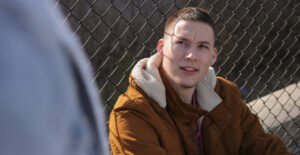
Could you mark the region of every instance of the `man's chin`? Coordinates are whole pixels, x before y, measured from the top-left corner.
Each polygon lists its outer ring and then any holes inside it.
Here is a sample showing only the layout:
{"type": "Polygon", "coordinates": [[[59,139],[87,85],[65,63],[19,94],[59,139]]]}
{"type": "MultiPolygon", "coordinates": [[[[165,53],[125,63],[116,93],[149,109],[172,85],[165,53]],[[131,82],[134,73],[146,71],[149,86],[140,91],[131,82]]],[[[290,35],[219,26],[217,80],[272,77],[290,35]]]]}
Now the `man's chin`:
{"type": "Polygon", "coordinates": [[[195,88],[197,85],[197,83],[193,84],[182,83],[179,85],[183,88],[188,89],[195,88]]]}

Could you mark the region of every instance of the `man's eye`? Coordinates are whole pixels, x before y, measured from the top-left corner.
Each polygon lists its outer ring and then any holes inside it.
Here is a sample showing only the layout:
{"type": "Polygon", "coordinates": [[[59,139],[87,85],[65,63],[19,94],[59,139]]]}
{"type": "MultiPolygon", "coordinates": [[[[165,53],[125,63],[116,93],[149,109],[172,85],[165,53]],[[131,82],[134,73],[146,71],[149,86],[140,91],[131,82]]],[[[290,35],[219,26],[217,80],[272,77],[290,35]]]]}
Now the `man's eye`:
{"type": "Polygon", "coordinates": [[[186,43],[182,41],[177,41],[176,44],[178,44],[185,45],[186,43]]]}
{"type": "Polygon", "coordinates": [[[208,49],[209,47],[206,45],[201,45],[197,46],[200,48],[204,48],[208,49]]]}

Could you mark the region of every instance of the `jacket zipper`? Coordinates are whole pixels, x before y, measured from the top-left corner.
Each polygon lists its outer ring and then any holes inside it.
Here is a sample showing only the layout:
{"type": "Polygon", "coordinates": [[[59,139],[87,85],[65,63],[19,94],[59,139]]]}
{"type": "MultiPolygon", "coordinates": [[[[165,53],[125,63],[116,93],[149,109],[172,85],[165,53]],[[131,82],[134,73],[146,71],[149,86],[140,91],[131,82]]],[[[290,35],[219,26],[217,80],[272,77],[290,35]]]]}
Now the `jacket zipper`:
{"type": "MultiPolygon", "coordinates": [[[[174,125],[177,135],[177,136],[180,142],[181,146],[181,148],[183,155],[185,155],[185,151],[182,140],[179,130],[176,125],[175,121],[172,115],[170,113],[172,112],[170,112],[168,107],[166,107],[166,110],[172,121],[172,123],[170,123],[173,127],[174,125]]],[[[168,120],[167,122],[169,122],[168,120]]]]}

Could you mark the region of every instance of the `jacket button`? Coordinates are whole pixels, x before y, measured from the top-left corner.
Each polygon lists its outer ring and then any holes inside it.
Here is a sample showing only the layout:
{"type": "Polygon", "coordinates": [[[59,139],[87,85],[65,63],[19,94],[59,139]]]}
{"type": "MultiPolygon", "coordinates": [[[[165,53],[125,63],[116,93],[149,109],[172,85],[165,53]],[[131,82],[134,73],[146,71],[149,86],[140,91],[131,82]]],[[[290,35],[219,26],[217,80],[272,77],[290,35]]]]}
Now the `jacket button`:
{"type": "Polygon", "coordinates": [[[231,115],[229,114],[227,114],[227,118],[230,119],[231,119],[231,115]]]}
{"type": "Polygon", "coordinates": [[[217,131],[215,127],[213,130],[213,133],[216,133],[217,131]]]}
{"type": "Polygon", "coordinates": [[[225,125],[224,124],[221,120],[220,125],[221,126],[225,125]]]}

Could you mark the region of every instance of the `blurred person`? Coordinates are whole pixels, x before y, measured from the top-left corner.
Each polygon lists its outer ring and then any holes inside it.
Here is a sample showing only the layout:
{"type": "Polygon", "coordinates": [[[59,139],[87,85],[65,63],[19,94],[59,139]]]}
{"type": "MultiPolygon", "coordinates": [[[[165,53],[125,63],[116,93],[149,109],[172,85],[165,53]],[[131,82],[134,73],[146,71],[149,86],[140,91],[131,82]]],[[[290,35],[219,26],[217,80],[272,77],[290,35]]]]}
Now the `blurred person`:
{"type": "Polygon", "coordinates": [[[169,17],[165,25],[164,36],[158,41],[157,48],[157,53],[149,58],[142,59],[136,64],[131,73],[129,80],[130,84],[126,92],[119,97],[111,113],[109,123],[109,137],[112,154],[126,154],[161,155],[166,154],[175,155],[183,154],[230,155],[241,154],[264,155],[276,155],[289,154],[284,145],[279,138],[273,135],[265,133],[261,125],[257,116],[252,113],[242,99],[239,90],[235,84],[223,78],[216,76],[214,70],[211,66],[217,61],[217,50],[215,47],[215,25],[213,21],[206,11],[199,8],[189,7],[178,11],[169,17]]]}
{"type": "Polygon", "coordinates": [[[96,87],[93,82],[91,70],[88,61],[81,48],[77,39],[72,37],[72,33],[69,27],[65,25],[63,16],[59,9],[54,6],[54,2],[49,0],[11,0],[7,1],[1,0],[0,5],[0,98],[0,155],[103,155],[108,154],[108,144],[104,126],[105,127],[103,111],[96,87]]]}

